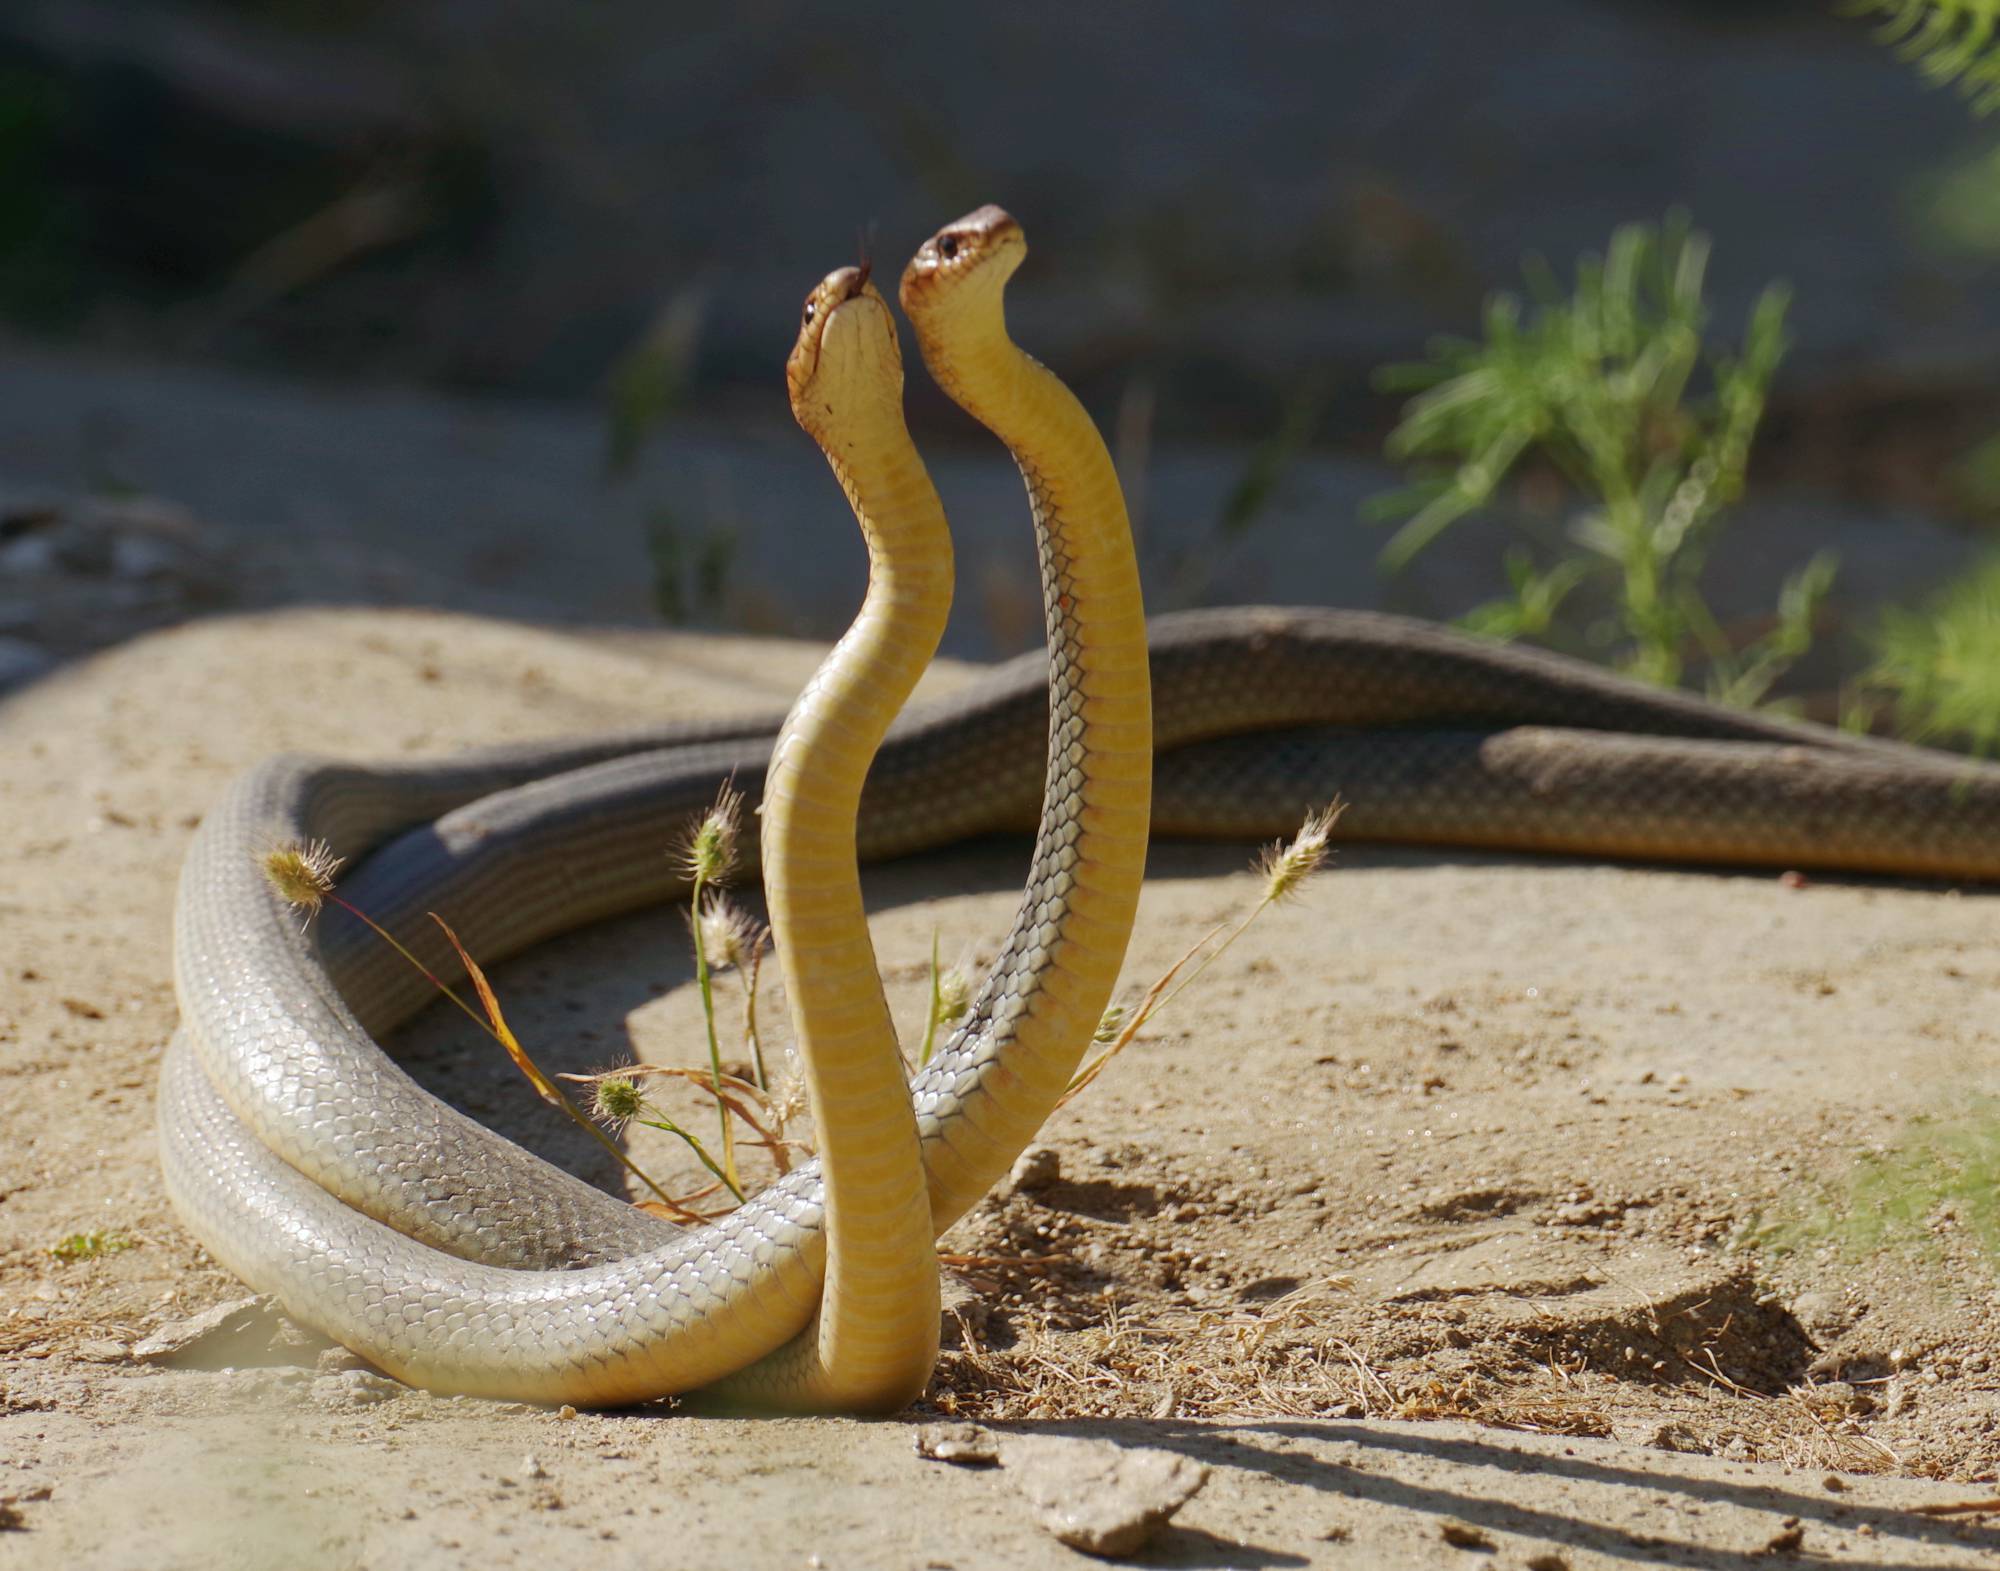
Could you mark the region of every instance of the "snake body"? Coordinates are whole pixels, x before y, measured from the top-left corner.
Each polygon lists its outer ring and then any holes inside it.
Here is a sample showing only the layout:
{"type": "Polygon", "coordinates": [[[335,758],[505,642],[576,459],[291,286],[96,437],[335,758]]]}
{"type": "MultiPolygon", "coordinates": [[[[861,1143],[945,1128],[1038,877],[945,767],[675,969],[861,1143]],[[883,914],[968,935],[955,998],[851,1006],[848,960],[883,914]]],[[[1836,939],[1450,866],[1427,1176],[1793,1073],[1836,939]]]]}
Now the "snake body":
{"type": "MultiPolygon", "coordinates": [[[[260,880],[253,857],[272,838],[325,838],[362,864],[344,892],[381,921],[416,936],[426,907],[447,911],[472,952],[493,961],[553,933],[674,895],[681,881],[661,850],[725,777],[759,793],[777,719],[761,716],[382,767],[279,758],[248,773],[199,829],[183,875],[175,944],[183,1024],[162,1068],[161,1145],[170,1191],[193,1230],[229,1268],[392,1372],[437,1388],[556,1401],[613,1402],[708,1384],[793,1347],[817,1308],[825,1265],[824,1198],[817,1166],[804,1166],[713,1227],[688,1235],[542,1163],[421,1091],[373,1043],[431,996],[404,963],[330,913],[311,942],[260,880]]],[[[1236,836],[1281,833],[1337,789],[1350,801],[1343,837],[2000,880],[2000,770],[1646,688],[1574,662],[1370,613],[1242,608],[1159,619],[1150,627],[1156,830],[1236,836]]],[[[1060,1091],[1113,983],[1116,946],[1091,942],[1129,916],[1140,868],[1117,844],[1146,822],[1143,750],[1135,745],[1147,687],[1130,553],[1099,575],[1076,574],[1074,551],[1113,510],[1109,462],[1074,402],[1005,339],[998,294],[966,294],[960,320],[922,297],[931,279],[951,280],[940,241],[1014,265],[1019,230],[985,209],[940,235],[903,291],[929,364],[976,416],[1033,415],[1003,435],[1022,462],[1037,516],[1054,657],[1012,661],[947,702],[898,720],[871,771],[857,830],[861,856],[890,856],[977,833],[1030,827],[1048,796],[1021,914],[969,1017],[911,1090],[934,1227],[944,1228],[983,1192],[1060,1091]],[[1113,598],[1101,635],[1073,615],[1099,591],[1113,598]],[[938,330],[969,330],[976,353],[933,353],[938,330]],[[1080,880],[1078,859],[1109,829],[1114,845],[1080,880]],[[1103,762],[1085,769],[1074,743],[1088,731],[1103,762]],[[1070,945],[1049,941],[1056,918],[1080,919],[1070,945]]],[[[421,935],[415,947],[442,971],[450,963],[421,935]]]]}

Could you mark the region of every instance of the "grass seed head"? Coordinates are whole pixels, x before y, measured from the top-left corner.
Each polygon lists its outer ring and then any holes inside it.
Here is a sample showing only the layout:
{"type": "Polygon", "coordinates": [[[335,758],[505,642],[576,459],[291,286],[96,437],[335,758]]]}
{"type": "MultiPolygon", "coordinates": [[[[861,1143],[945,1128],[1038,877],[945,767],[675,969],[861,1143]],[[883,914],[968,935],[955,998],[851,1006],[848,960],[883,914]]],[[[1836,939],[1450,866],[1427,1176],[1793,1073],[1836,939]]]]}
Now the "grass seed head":
{"type": "Polygon", "coordinates": [[[1116,1040],[1124,1023],[1127,1011],[1123,1005],[1111,1004],[1106,1007],[1093,1034],[1093,1042],[1100,1045],[1108,1044],[1116,1040]]]}
{"type": "Polygon", "coordinates": [[[1265,899],[1269,902],[1282,901],[1297,893],[1303,884],[1324,865],[1329,855],[1331,831],[1346,806],[1337,798],[1323,809],[1308,815],[1299,832],[1289,844],[1273,844],[1260,859],[1257,870],[1266,881],[1265,899]]]}
{"type": "Polygon", "coordinates": [[[325,900],[334,891],[336,875],[344,860],[333,855],[327,841],[319,839],[308,842],[287,841],[263,853],[260,860],[266,878],[288,904],[301,911],[309,919],[320,910],[325,900]]]}
{"type": "Polygon", "coordinates": [[[937,979],[936,1019],[939,1024],[950,1024],[960,1019],[969,1011],[972,995],[972,982],[967,973],[957,965],[939,971],[937,979]]]}
{"type": "Polygon", "coordinates": [[[738,840],[744,796],[732,786],[724,785],[715,803],[688,833],[681,855],[682,864],[689,877],[707,884],[720,882],[727,878],[736,865],[738,840]]]}
{"type": "Polygon", "coordinates": [[[751,917],[719,890],[705,897],[700,918],[704,953],[712,970],[743,969],[763,950],[770,931],[751,917]]]}
{"type": "Polygon", "coordinates": [[[633,1080],[615,1075],[609,1075],[596,1081],[593,1093],[592,1111],[599,1120],[607,1124],[620,1125],[637,1116],[643,1108],[643,1098],[633,1080]]]}

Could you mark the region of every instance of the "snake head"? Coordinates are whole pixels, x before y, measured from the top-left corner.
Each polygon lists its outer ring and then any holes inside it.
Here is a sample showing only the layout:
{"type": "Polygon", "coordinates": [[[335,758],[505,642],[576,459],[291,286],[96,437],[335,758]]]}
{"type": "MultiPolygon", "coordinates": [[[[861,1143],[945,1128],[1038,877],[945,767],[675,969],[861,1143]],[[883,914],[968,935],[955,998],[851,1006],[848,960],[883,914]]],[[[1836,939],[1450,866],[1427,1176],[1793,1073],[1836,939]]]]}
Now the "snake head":
{"type": "Polygon", "coordinates": [[[919,248],[901,277],[900,300],[913,321],[953,299],[972,293],[976,281],[979,293],[995,297],[1026,255],[1026,238],[1018,222],[1003,209],[989,203],[939,230],[919,248]]]}
{"type": "Polygon", "coordinates": [[[886,302],[870,281],[867,267],[848,266],[829,274],[809,293],[802,309],[800,330],[785,369],[793,412],[803,427],[817,436],[843,404],[853,409],[857,401],[899,400],[902,386],[902,361],[896,329],[886,302]]]}

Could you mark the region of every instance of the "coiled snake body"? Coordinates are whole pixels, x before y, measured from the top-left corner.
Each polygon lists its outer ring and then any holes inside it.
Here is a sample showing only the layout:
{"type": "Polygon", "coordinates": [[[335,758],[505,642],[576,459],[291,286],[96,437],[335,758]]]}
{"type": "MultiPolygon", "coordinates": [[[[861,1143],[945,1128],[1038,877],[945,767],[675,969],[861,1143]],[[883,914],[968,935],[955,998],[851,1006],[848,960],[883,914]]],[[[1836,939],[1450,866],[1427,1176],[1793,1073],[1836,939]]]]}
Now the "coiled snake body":
{"type": "MultiPolygon", "coordinates": [[[[859,854],[887,856],[985,831],[1041,826],[1021,914],[968,1018],[910,1090],[931,1232],[943,1229],[983,1193],[1059,1096],[1111,990],[1138,888],[1147,814],[1146,637],[1150,630],[1155,830],[1230,836],[1281,834],[1337,790],[1350,802],[1340,833],[1358,838],[1990,879],[2000,877],[2000,770],[1642,688],[1590,667],[1370,613],[1240,609],[1140,622],[1136,578],[1109,461],[1074,400],[1005,338],[999,295],[1025,247],[1011,219],[985,208],[927,243],[903,290],[933,374],[1016,451],[1035,507],[1055,662],[1028,656],[892,728],[861,797],[859,854]]],[[[421,1091],[373,1042],[429,999],[428,984],[352,925],[324,917],[314,943],[261,881],[254,856],[274,838],[323,838],[362,864],[343,892],[389,926],[416,937],[426,907],[446,912],[473,953],[492,961],[556,932],[673,895],[680,876],[662,850],[729,774],[755,798],[771,758],[775,718],[480,752],[443,763],[376,767],[280,758],[246,775],[196,834],[177,905],[176,974],[184,1021],[161,1072],[161,1150],[170,1192],[194,1233],[233,1271],[392,1373],[435,1388],[578,1404],[636,1400],[733,1378],[734,1394],[795,1406],[892,1406],[908,1396],[933,1298],[862,1355],[860,1385],[828,1384],[828,1322],[894,1313],[895,1297],[847,1296],[816,1319],[827,1262],[826,1195],[817,1164],[801,1168],[714,1226],[687,1234],[555,1170],[421,1091]]],[[[892,1116],[879,1181],[894,1192],[903,1170],[892,1116]]],[[[416,947],[440,971],[450,962],[421,936],[416,947]]]]}

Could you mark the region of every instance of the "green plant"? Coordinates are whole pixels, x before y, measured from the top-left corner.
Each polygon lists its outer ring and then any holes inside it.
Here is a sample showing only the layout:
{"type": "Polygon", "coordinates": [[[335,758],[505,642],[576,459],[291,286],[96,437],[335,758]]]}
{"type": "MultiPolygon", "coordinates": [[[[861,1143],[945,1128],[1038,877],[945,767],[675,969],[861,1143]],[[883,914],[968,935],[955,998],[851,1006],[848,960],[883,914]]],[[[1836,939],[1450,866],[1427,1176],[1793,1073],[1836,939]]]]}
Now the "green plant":
{"type": "Polygon", "coordinates": [[[1915,1118],[1897,1143],[1864,1156],[1812,1199],[1793,1204],[1788,1213],[1756,1231],[1755,1241],[1793,1252],[1830,1243],[1852,1258],[1887,1248],[1932,1247],[1934,1230],[1942,1224],[1961,1228],[1984,1253],[2000,1258],[2000,1105],[1981,1099],[1950,1118],[1915,1118]]]}
{"type": "Polygon", "coordinates": [[[1882,18],[1877,34],[1937,85],[1956,83],[1977,114],[2000,107],[2000,4],[1993,0],[1848,0],[1843,8],[1848,14],[1882,18]]]}
{"type": "Polygon", "coordinates": [[[1787,347],[1785,286],[1769,284],[1752,307],[1740,350],[1728,353],[1705,344],[1710,312],[1702,294],[1710,242],[1680,213],[1660,225],[1630,224],[1616,230],[1603,257],[1585,255],[1566,294],[1547,265],[1532,257],[1524,267],[1534,303],[1504,292],[1489,299],[1480,340],[1437,339],[1424,361],[1384,367],[1378,385],[1412,394],[1388,443],[1389,456],[1409,466],[1410,484],[1370,502],[1372,517],[1404,520],[1381,554],[1390,569],[1401,568],[1460,519],[1489,507],[1505,479],[1533,460],[1552,466],[1581,504],[1548,567],[1518,547],[1508,564],[1514,594],[1471,613],[1469,625],[1498,636],[1597,646],[1631,674],[1661,685],[1678,685],[1692,656],[1705,662],[1711,691],[1738,702],[1754,702],[1810,641],[1812,615],[1834,572],[1832,558],[1815,558],[1785,589],[1774,628],[1750,640],[1731,639],[1714,618],[1698,585],[1704,561],[1727,510],[1737,499],[1771,379],[1787,347]],[[1576,630],[1565,620],[1574,593],[1595,590],[1609,609],[1609,619],[1576,630]]]}
{"type": "Polygon", "coordinates": [[[1880,694],[1892,705],[1898,729],[1909,740],[1959,746],[1984,756],[2000,742],[2000,552],[1987,557],[1917,611],[1893,607],[1884,612],[1872,635],[1875,659],[1859,681],[1865,706],[1871,695],[1880,694]]]}
{"type": "Polygon", "coordinates": [[[58,1261],[71,1262],[102,1257],[134,1247],[132,1239],[114,1231],[90,1230],[69,1235],[48,1248],[47,1253],[58,1261]]]}

